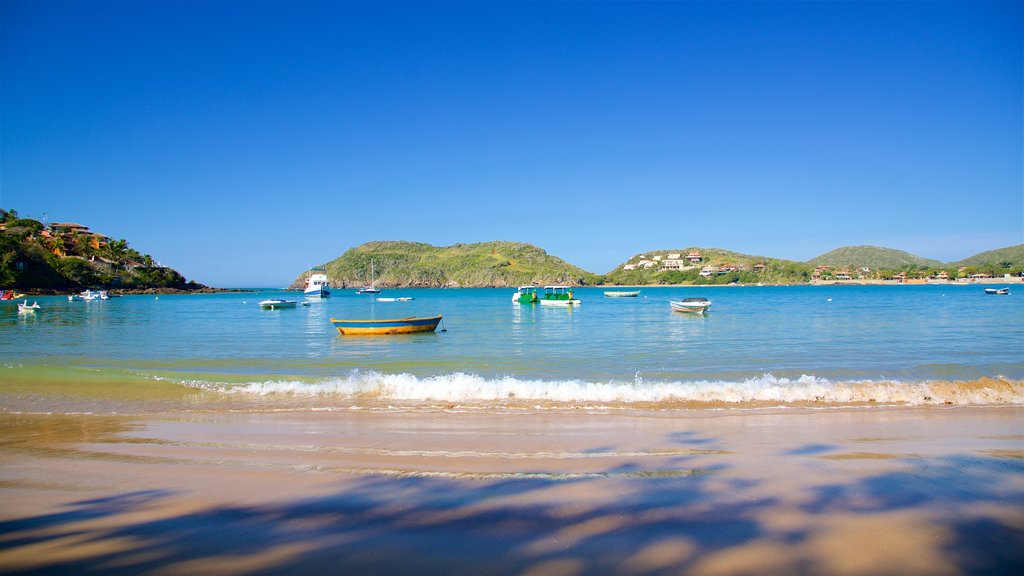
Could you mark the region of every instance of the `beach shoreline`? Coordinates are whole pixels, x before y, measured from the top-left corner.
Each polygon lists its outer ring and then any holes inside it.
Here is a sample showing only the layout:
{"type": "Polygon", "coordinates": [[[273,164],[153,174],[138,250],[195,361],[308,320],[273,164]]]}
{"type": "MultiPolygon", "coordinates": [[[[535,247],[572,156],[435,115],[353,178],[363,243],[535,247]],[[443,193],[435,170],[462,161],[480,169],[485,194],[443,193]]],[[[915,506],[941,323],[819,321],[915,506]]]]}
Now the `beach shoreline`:
{"type": "Polygon", "coordinates": [[[486,412],[439,410],[418,412],[210,411],[112,415],[0,413],[6,437],[0,447],[0,565],[5,573],[285,574],[329,570],[355,574],[582,574],[605,573],[638,574],[1003,574],[1024,567],[1024,406],[929,406],[746,410],[486,412]]]}

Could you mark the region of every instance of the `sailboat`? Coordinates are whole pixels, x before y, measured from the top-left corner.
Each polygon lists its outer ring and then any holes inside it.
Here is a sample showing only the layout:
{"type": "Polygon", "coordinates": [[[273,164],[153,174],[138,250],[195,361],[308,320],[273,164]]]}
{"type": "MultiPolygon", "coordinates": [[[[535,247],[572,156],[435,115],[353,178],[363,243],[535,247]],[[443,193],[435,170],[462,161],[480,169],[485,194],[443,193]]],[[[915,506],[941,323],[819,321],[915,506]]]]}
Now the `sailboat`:
{"type": "Polygon", "coordinates": [[[371,258],[371,281],[370,285],[366,286],[358,290],[357,293],[362,294],[375,294],[380,293],[380,290],[376,289],[374,285],[375,281],[373,260],[371,258]]]}

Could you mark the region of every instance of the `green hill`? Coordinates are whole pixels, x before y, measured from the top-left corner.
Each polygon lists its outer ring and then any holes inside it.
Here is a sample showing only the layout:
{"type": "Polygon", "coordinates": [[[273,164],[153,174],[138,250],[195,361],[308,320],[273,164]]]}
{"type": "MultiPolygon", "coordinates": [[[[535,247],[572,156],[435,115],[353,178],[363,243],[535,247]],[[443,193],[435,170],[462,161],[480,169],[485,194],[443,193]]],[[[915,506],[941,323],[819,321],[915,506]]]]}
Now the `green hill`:
{"type": "Polygon", "coordinates": [[[188,281],[175,270],[153,264],[153,259],[130,248],[126,240],[115,240],[88,231],[87,227],[76,225],[74,230],[64,230],[57,224],[48,227],[36,220],[17,217],[17,211],[0,210],[0,288],[31,292],[75,292],[88,288],[128,290],[191,291],[209,289],[203,285],[188,281]]]}
{"type": "MultiPolygon", "coordinates": [[[[399,241],[376,241],[350,249],[325,265],[331,284],[345,287],[362,286],[370,283],[372,261],[376,287],[503,287],[530,284],[565,284],[576,285],[596,283],[600,277],[570,264],[531,244],[499,241],[438,247],[429,244],[399,241]]],[[[302,287],[306,275],[305,271],[292,283],[293,288],[302,287]]]]}
{"type": "Polygon", "coordinates": [[[1024,244],[1012,246],[988,251],[980,253],[955,263],[956,266],[994,266],[1006,268],[1024,266],[1024,244]]]}
{"type": "Polygon", "coordinates": [[[849,246],[836,249],[809,260],[808,264],[815,266],[823,265],[837,267],[849,267],[853,268],[866,267],[872,269],[886,269],[897,270],[909,267],[933,268],[943,266],[942,262],[921,257],[907,252],[894,249],[875,246],[849,246]]]}
{"type": "Polygon", "coordinates": [[[622,285],[685,284],[770,283],[807,282],[810,277],[810,268],[798,262],[739,253],[717,248],[688,247],[680,249],[656,250],[635,255],[604,276],[604,283],[622,285]],[[699,260],[691,261],[687,256],[699,254],[699,260]]]}

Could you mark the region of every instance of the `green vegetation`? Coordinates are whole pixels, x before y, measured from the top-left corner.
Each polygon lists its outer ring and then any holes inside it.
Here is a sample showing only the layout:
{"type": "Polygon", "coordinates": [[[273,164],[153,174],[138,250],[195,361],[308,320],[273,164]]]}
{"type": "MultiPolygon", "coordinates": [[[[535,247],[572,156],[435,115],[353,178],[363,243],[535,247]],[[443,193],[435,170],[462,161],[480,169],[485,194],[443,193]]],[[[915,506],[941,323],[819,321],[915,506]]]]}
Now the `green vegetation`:
{"type": "Polygon", "coordinates": [[[942,267],[944,263],[934,260],[927,259],[907,252],[888,248],[873,246],[849,246],[836,249],[812,259],[807,263],[813,266],[824,265],[834,267],[840,266],[857,268],[866,267],[873,269],[888,269],[899,270],[908,267],[918,268],[923,267],[942,267]]]}
{"type": "Polygon", "coordinates": [[[1005,269],[1020,268],[1024,267],[1024,244],[983,252],[955,263],[959,266],[988,267],[995,267],[998,269],[1005,269]]]}
{"type": "MultiPolygon", "coordinates": [[[[381,287],[454,287],[515,286],[527,284],[595,284],[600,278],[547,253],[543,250],[530,244],[500,241],[439,247],[423,243],[396,241],[368,242],[349,250],[338,258],[326,264],[327,274],[333,284],[349,287],[369,285],[372,259],[376,286],[381,287]]],[[[293,287],[302,287],[306,273],[296,279],[293,287]]]]}
{"type": "Polygon", "coordinates": [[[197,290],[207,288],[194,282],[188,282],[175,270],[155,265],[152,256],[142,254],[131,248],[125,239],[116,240],[90,233],[64,233],[49,229],[37,220],[20,218],[15,210],[0,210],[0,287],[7,289],[13,288],[23,291],[77,291],[87,288],[134,290],[197,290]]]}

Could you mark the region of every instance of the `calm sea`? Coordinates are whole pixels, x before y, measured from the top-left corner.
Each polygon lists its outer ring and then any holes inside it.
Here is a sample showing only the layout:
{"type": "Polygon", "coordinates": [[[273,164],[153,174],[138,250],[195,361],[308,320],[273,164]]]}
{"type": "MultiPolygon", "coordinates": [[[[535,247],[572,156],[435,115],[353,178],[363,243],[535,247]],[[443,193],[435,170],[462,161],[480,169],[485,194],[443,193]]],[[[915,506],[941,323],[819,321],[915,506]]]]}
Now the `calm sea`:
{"type": "Polygon", "coordinates": [[[13,302],[0,306],[0,397],[7,410],[116,410],[121,403],[157,409],[254,405],[333,409],[368,405],[403,406],[434,402],[531,407],[553,404],[614,405],[749,405],[894,403],[899,404],[955,403],[1024,404],[1024,286],[1010,296],[985,295],[981,286],[734,287],[645,287],[638,298],[604,298],[602,288],[577,289],[582,306],[571,309],[512,304],[510,289],[428,289],[384,290],[383,297],[412,296],[410,302],[377,302],[374,297],[336,290],[333,298],[288,310],[262,311],[257,302],[270,296],[302,300],[302,294],[272,291],[199,295],[130,296],[106,301],[70,302],[64,297],[37,298],[42,309],[33,315],[19,315],[13,302]],[[388,318],[444,314],[437,333],[383,337],[339,336],[328,318],[388,318]],[[668,300],[705,295],[714,305],[704,317],[672,312],[668,300]]]}

